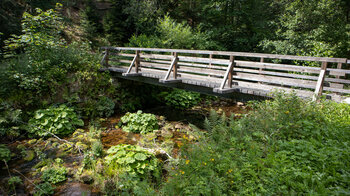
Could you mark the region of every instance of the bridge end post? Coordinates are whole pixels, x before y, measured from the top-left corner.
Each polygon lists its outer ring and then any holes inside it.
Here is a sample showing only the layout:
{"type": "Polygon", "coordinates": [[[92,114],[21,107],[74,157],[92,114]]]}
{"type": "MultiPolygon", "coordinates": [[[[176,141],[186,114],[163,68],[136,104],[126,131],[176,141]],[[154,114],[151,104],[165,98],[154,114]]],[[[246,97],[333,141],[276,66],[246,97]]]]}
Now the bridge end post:
{"type": "Polygon", "coordinates": [[[325,76],[326,74],[327,66],[327,62],[323,61],[321,67],[320,72],[316,86],[315,91],[313,96],[312,101],[317,101],[322,94],[324,83],[325,76]]]}

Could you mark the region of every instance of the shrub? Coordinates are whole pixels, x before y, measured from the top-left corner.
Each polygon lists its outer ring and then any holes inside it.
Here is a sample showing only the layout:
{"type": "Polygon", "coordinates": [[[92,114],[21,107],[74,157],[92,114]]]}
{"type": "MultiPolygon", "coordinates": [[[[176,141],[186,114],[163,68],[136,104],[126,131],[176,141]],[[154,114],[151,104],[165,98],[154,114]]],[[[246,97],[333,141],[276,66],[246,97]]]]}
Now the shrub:
{"type": "Polygon", "coordinates": [[[5,102],[2,102],[0,105],[0,136],[17,136],[20,134],[19,132],[21,128],[21,126],[19,125],[21,118],[22,111],[18,109],[14,109],[11,105],[5,102]]]}
{"type": "Polygon", "coordinates": [[[65,105],[61,105],[58,107],[51,107],[47,109],[39,110],[36,111],[33,118],[29,120],[29,127],[28,131],[33,134],[40,136],[47,136],[51,133],[58,135],[64,135],[71,134],[75,130],[75,126],[83,126],[84,122],[78,118],[73,109],[68,107],[65,105]]]}
{"type": "Polygon", "coordinates": [[[166,96],[165,97],[166,104],[172,107],[179,109],[187,109],[199,103],[200,99],[200,95],[199,93],[184,91],[185,90],[174,89],[171,93],[166,96]]]}
{"type": "Polygon", "coordinates": [[[19,185],[23,184],[23,183],[20,177],[16,176],[12,176],[8,181],[8,184],[11,190],[15,190],[16,186],[19,185]]]}
{"type": "Polygon", "coordinates": [[[125,172],[131,175],[142,177],[153,176],[157,178],[160,177],[160,172],[158,166],[158,161],[156,157],[151,153],[144,149],[138,146],[129,145],[121,144],[122,145],[113,146],[107,150],[108,156],[104,159],[109,168],[109,171],[113,173],[118,172],[123,173],[125,172]]]}
{"type": "Polygon", "coordinates": [[[54,193],[54,188],[50,183],[46,182],[43,183],[38,185],[36,185],[35,189],[34,196],[42,196],[53,195],[54,193]]]}
{"type": "Polygon", "coordinates": [[[252,111],[247,115],[239,120],[227,119],[223,114],[222,118],[212,111],[210,116],[206,121],[205,126],[208,131],[199,143],[186,145],[182,150],[179,164],[173,164],[173,169],[169,170],[170,175],[163,188],[165,195],[191,194],[198,195],[239,195],[264,194],[280,195],[303,194],[322,194],[333,195],[345,193],[350,185],[348,179],[350,166],[346,163],[350,156],[350,148],[348,144],[350,137],[349,121],[350,106],[328,102],[315,103],[302,100],[293,94],[277,93],[274,100],[251,103],[252,111]]]}
{"type": "Polygon", "coordinates": [[[96,108],[97,112],[100,117],[110,117],[114,112],[115,102],[114,104],[113,100],[107,97],[100,97],[98,103],[97,101],[97,106],[96,108]]]}
{"type": "Polygon", "coordinates": [[[123,131],[128,132],[138,133],[145,134],[154,130],[158,129],[158,121],[155,115],[146,113],[142,113],[141,109],[136,113],[127,113],[121,118],[121,122],[124,124],[123,127],[123,131]]]}
{"type": "Polygon", "coordinates": [[[67,168],[63,166],[54,166],[54,167],[44,170],[42,176],[41,175],[41,180],[44,182],[48,182],[54,184],[56,184],[65,181],[67,178],[67,168]]]}
{"type": "Polygon", "coordinates": [[[6,145],[2,144],[0,144],[0,160],[2,161],[6,161],[6,162],[10,160],[11,158],[11,152],[7,147],[6,145]]]}

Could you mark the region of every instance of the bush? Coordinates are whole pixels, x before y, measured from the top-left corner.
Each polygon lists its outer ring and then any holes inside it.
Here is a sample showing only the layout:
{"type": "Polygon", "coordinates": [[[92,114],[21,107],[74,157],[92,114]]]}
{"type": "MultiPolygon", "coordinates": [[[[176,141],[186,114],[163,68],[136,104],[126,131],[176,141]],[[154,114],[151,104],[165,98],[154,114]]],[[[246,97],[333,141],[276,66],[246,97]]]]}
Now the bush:
{"type": "Polygon", "coordinates": [[[350,167],[347,163],[350,156],[350,148],[347,144],[350,138],[349,127],[350,106],[328,102],[315,103],[302,100],[293,94],[289,95],[277,93],[274,100],[250,103],[253,110],[240,120],[227,119],[224,114],[221,118],[214,111],[206,121],[205,126],[208,132],[198,143],[185,146],[181,152],[182,158],[179,163],[174,165],[169,177],[163,188],[164,193],[174,195],[182,194],[215,195],[238,195],[265,194],[280,195],[303,194],[322,194],[333,195],[345,193],[350,185],[348,178],[350,167]]]}
{"type": "Polygon", "coordinates": [[[179,109],[186,109],[190,108],[195,105],[199,103],[200,99],[200,95],[199,93],[184,91],[185,90],[174,89],[171,93],[166,96],[165,97],[166,104],[172,107],[179,109]]]}
{"type": "Polygon", "coordinates": [[[97,101],[97,106],[96,108],[97,112],[100,117],[110,117],[114,112],[115,103],[110,98],[106,97],[100,97],[98,103],[97,101]]]}
{"type": "Polygon", "coordinates": [[[53,184],[57,184],[66,180],[67,178],[67,168],[63,166],[54,166],[54,167],[44,170],[42,176],[41,175],[41,180],[44,182],[48,182],[53,184]]]}
{"type": "Polygon", "coordinates": [[[154,130],[158,129],[158,121],[155,115],[146,113],[142,113],[141,109],[136,113],[127,113],[121,118],[121,122],[124,124],[123,127],[123,131],[128,132],[138,133],[145,134],[154,130]]]}
{"type": "Polygon", "coordinates": [[[75,113],[73,109],[68,107],[65,105],[61,105],[58,107],[51,107],[47,109],[39,110],[36,111],[33,118],[29,120],[29,127],[28,131],[32,134],[37,135],[43,137],[48,136],[52,133],[58,135],[66,135],[70,134],[74,131],[76,126],[83,126],[84,122],[80,119],[78,117],[75,113]]]}
{"type": "Polygon", "coordinates": [[[6,145],[2,144],[0,144],[0,160],[2,161],[6,161],[6,162],[10,160],[11,158],[11,152],[7,147],[6,145]]]}
{"type": "Polygon", "coordinates": [[[109,169],[109,173],[117,174],[118,173],[125,173],[142,178],[152,176],[158,178],[160,177],[160,172],[158,166],[158,161],[156,157],[151,153],[144,149],[138,146],[129,145],[121,144],[122,145],[113,146],[106,151],[108,155],[105,159],[106,164],[107,164],[109,169]]]}
{"type": "Polygon", "coordinates": [[[53,195],[54,193],[54,189],[55,189],[50,183],[46,182],[38,185],[36,185],[36,186],[34,194],[34,196],[42,196],[53,195]]]}
{"type": "Polygon", "coordinates": [[[19,136],[20,133],[19,132],[21,128],[20,124],[22,111],[18,109],[14,109],[11,105],[5,102],[2,102],[0,105],[0,136],[19,136]]]}

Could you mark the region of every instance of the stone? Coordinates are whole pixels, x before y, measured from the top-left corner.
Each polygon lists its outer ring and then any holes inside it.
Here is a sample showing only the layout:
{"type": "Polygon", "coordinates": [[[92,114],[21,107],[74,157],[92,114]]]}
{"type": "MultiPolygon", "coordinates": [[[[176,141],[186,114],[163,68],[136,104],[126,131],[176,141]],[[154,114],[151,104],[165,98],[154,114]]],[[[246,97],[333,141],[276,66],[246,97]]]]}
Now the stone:
{"type": "Polygon", "coordinates": [[[237,106],[239,107],[244,106],[244,103],[240,102],[237,102],[237,106]]]}

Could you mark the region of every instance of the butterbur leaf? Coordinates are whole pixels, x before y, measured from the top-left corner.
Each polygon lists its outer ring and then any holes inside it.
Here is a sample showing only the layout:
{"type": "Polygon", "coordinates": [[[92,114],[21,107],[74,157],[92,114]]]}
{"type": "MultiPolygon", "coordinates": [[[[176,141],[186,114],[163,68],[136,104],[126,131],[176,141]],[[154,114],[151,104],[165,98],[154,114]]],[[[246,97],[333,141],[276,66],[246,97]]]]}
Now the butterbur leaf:
{"type": "Polygon", "coordinates": [[[142,161],[147,159],[147,156],[146,155],[141,153],[138,153],[134,156],[136,160],[138,160],[142,161]]]}
{"type": "Polygon", "coordinates": [[[37,112],[34,117],[35,119],[39,119],[43,117],[44,115],[44,113],[41,113],[37,112]]]}
{"type": "Polygon", "coordinates": [[[84,126],[84,124],[83,120],[79,119],[80,120],[76,121],[76,125],[80,126],[84,126]]]}

